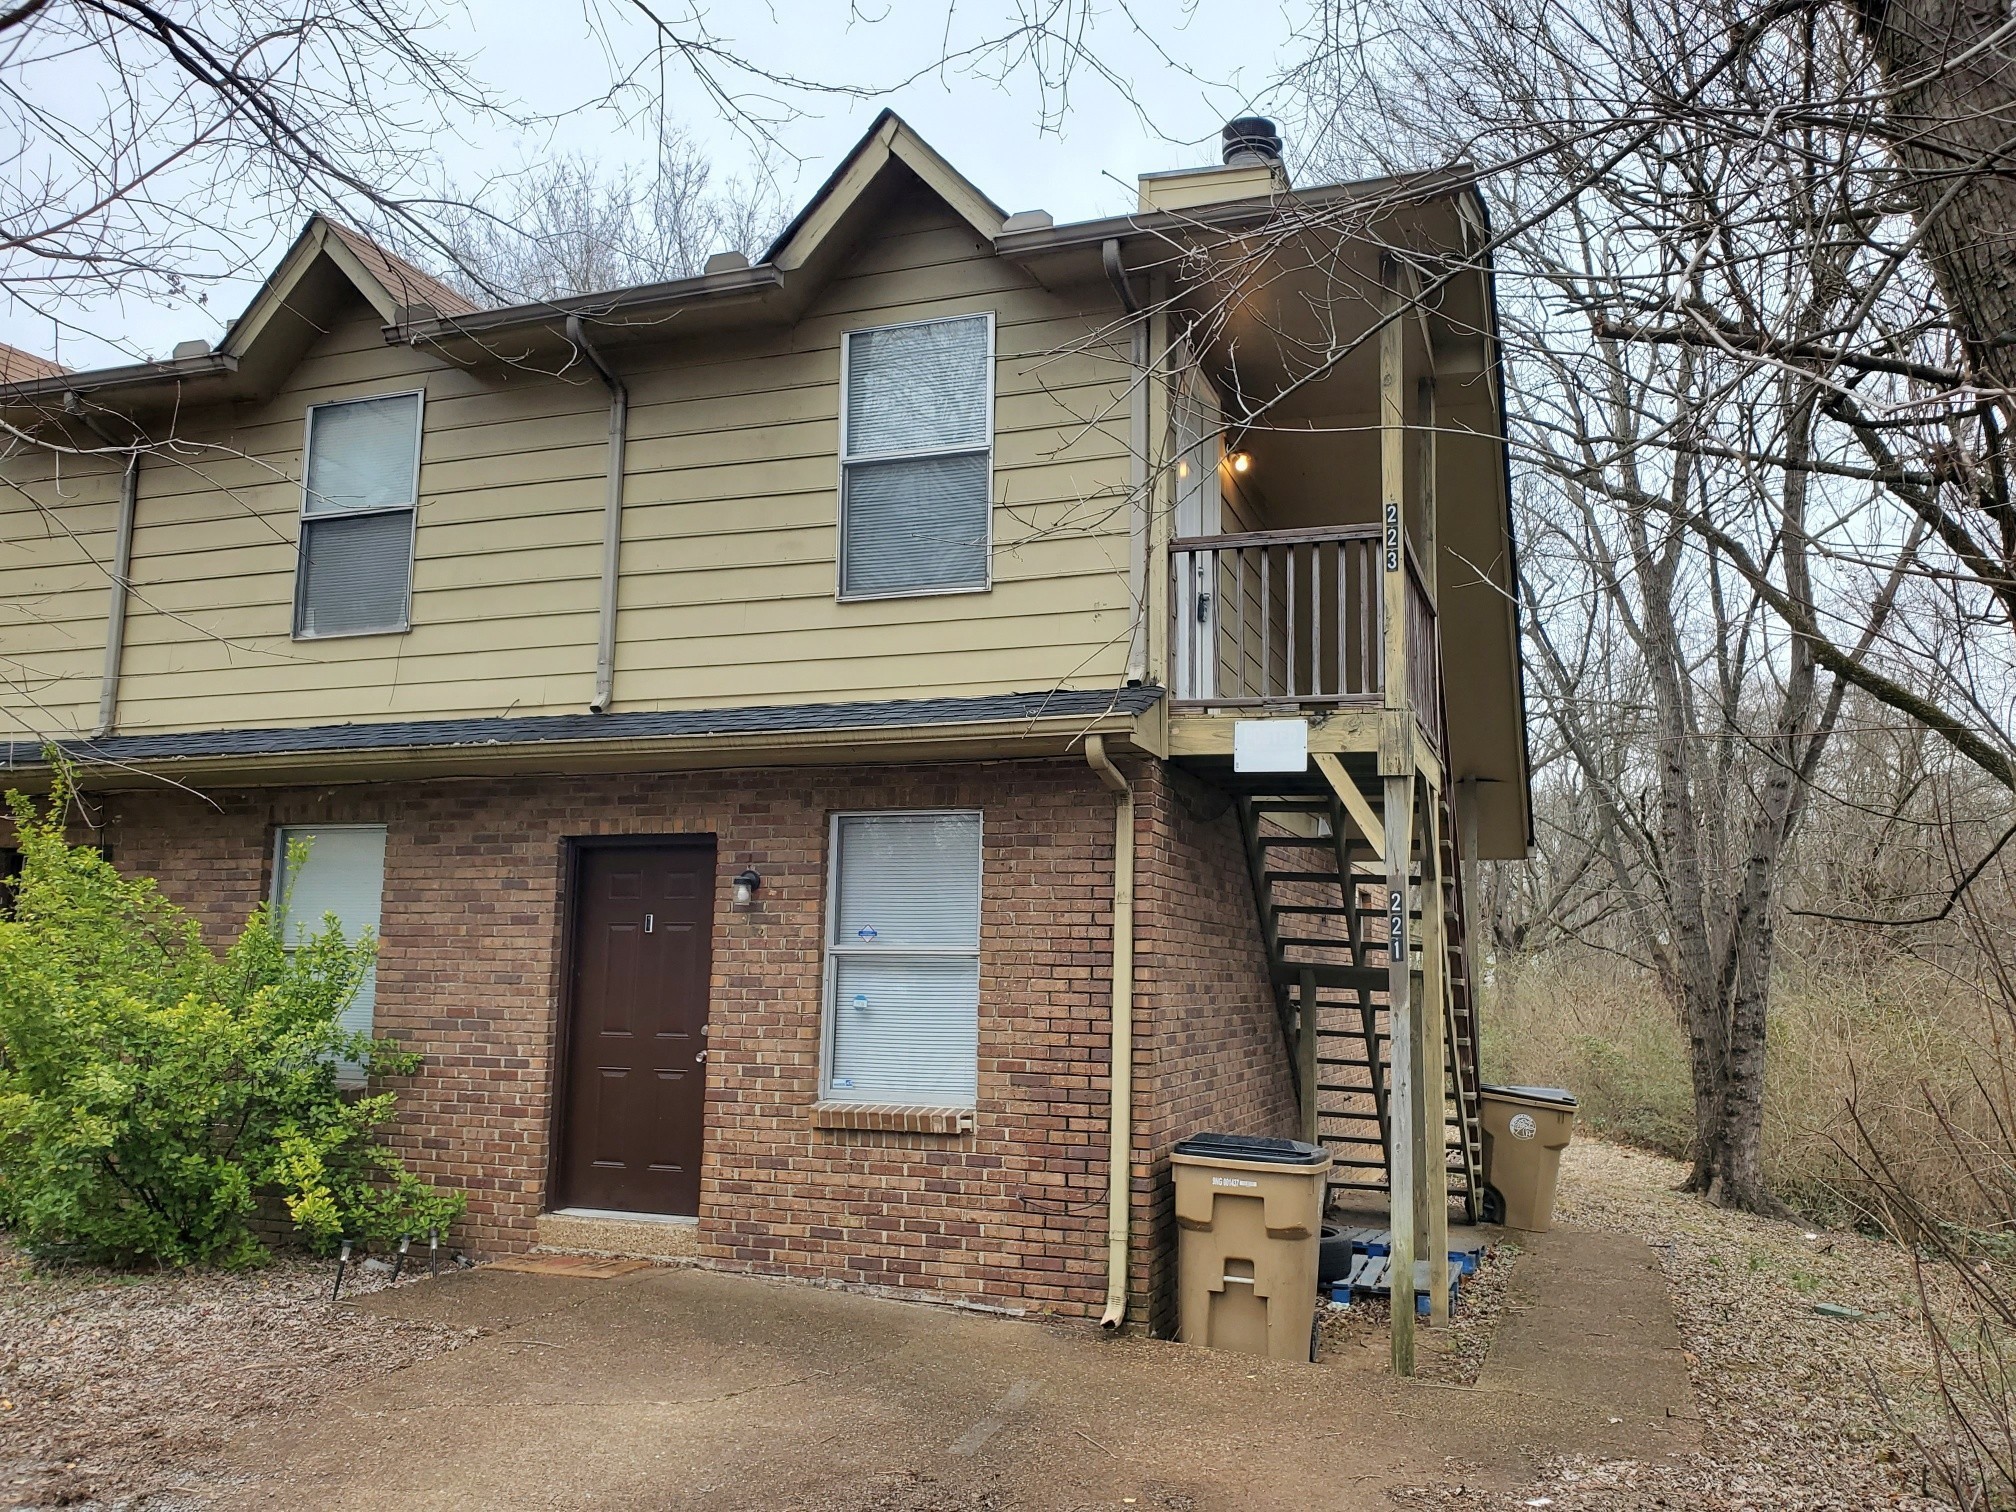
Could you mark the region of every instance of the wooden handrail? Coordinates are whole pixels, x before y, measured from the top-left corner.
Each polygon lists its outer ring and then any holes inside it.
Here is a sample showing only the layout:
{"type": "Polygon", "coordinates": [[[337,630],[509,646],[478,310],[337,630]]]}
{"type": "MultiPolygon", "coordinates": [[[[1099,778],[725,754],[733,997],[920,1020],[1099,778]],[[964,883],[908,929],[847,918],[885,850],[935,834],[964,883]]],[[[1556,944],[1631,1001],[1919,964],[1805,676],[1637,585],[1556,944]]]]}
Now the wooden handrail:
{"type": "Polygon", "coordinates": [[[1406,566],[1414,587],[1420,594],[1432,613],[1439,617],[1439,606],[1434,592],[1430,589],[1412,538],[1403,532],[1406,566]]]}
{"type": "Polygon", "coordinates": [[[1171,539],[1167,549],[1172,554],[1194,551],[1263,546],[1283,546],[1355,540],[1378,540],[1382,532],[1376,523],[1301,530],[1266,531],[1171,539]]]}

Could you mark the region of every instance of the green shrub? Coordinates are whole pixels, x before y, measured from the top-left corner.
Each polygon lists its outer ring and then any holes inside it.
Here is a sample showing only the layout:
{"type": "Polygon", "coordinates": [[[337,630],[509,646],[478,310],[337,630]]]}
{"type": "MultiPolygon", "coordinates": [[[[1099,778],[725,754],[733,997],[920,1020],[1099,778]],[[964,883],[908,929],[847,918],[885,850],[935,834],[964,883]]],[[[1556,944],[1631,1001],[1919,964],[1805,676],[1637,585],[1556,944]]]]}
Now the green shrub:
{"type": "Polygon", "coordinates": [[[338,1237],[387,1238],[453,1222],[464,1201],[413,1176],[377,1137],[394,1110],[394,1093],[345,1091],[338,1066],[360,1067],[372,1078],[413,1073],[422,1059],[389,1041],[343,1032],[337,1020],[370,969],[375,941],[344,942],[332,916],[324,932],[288,951],[263,906],[221,956],[205,946],[196,923],[145,879],[123,876],[90,848],[69,846],[61,829],[69,788],[61,781],[44,813],[18,794],[9,794],[22,860],[10,921],[0,921],[0,1218],[34,1254],[104,1262],[245,1265],[265,1257],[251,1220],[283,1208],[303,1238],[320,1249],[338,1237]]]}

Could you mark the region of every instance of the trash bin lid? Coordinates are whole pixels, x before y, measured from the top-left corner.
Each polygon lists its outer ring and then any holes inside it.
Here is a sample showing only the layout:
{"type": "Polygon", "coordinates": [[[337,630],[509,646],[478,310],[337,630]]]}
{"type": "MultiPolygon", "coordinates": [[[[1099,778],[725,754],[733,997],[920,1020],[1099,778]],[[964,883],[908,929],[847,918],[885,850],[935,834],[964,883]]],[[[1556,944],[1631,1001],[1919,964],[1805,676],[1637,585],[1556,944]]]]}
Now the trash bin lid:
{"type": "Polygon", "coordinates": [[[1578,1105],[1574,1094],[1562,1088],[1546,1087],[1482,1084],[1479,1090],[1483,1093],[1521,1099],[1527,1101],[1559,1105],[1572,1108],[1578,1105]]]}
{"type": "Polygon", "coordinates": [[[1328,1152],[1318,1145],[1294,1140],[1223,1133],[1203,1133],[1178,1141],[1172,1153],[1186,1156],[1238,1162],[1315,1166],[1325,1163],[1330,1158],[1328,1152]]]}

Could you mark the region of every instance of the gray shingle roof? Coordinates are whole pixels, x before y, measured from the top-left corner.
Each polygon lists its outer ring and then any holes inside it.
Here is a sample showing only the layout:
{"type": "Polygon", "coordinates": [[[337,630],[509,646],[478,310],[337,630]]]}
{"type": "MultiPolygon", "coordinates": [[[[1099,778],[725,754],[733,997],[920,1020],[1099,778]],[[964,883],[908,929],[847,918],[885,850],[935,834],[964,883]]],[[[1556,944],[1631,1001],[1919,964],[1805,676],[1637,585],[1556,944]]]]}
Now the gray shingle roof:
{"type": "MultiPolygon", "coordinates": [[[[1111,690],[1059,690],[991,696],[687,710],[505,717],[223,730],[65,740],[58,747],[76,761],[125,763],[402,749],[435,750],[461,747],[776,734],[984,722],[1008,724],[1035,719],[1141,713],[1163,694],[1159,687],[1130,687],[1111,690]]],[[[40,744],[11,738],[6,742],[4,766],[11,768],[42,766],[40,744]]]]}

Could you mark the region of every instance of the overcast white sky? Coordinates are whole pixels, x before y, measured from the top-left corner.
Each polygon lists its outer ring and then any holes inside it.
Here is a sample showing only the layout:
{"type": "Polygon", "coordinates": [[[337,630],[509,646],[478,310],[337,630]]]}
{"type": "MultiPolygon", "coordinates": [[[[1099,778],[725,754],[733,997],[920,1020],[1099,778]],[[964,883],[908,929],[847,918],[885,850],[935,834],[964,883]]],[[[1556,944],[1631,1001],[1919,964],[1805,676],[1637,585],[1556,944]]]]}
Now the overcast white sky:
{"type": "MultiPolygon", "coordinates": [[[[1130,14],[1109,0],[1095,0],[1085,44],[1124,84],[1103,79],[1089,66],[1073,70],[1067,100],[1045,92],[1034,67],[1021,64],[1003,83],[946,70],[869,101],[804,92],[779,95],[803,114],[777,132],[786,150],[803,162],[781,161],[786,199],[795,209],[885,105],[893,108],[1007,210],[1043,208],[1062,220],[1115,212],[1129,204],[1136,173],[1215,160],[1217,129],[1227,117],[1260,105],[1291,41],[1294,13],[1279,4],[1213,0],[1144,0],[1130,14]]],[[[578,7],[592,4],[621,61],[646,56],[646,36],[622,0],[469,0],[444,26],[442,44],[468,57],[471,73],[531,113],[561,116],[555,127],[500,140],[493,130],[435,137],[441,164],[458,182],[469,183],[558,151],[587,151],[618,163],[647,163],[656,122],[636,118],[641,96],[628,109],[577,108],[607,88],[612,58],[578,7]]],[[[949,29],[955,45],[1006,29],[1014,0],[980,0],[949,12],[944,0],[857,0],[853,15],[845,3],[775,0],[773,4],[712,4],[707,22],[719,42],[781,74],[854,84],[891,82],[932,64],[949,29]]],[[[206,303],[136,301],[67,312],[77,328],[59,334],[45,316],[17,308],[0,311],[0,340],[80,367],[166,355],[179,339],[216,339],[249,298],[257,281],[248,278],[210,288],[206,303]]],[[[723,178],[749,173],[750,147],[689,73],[665,76],[671,114],[710,151],[723,178]]],[[[285,248],[280,235],[265,262],[285,248]]]]}

